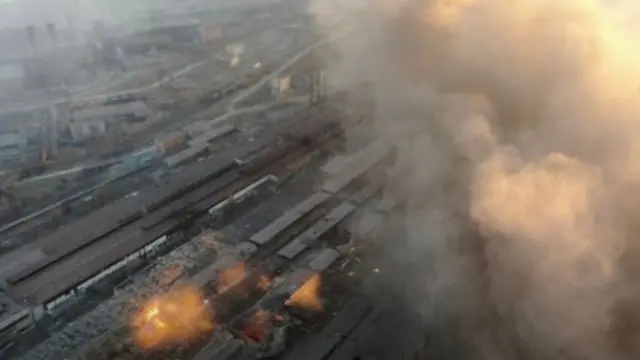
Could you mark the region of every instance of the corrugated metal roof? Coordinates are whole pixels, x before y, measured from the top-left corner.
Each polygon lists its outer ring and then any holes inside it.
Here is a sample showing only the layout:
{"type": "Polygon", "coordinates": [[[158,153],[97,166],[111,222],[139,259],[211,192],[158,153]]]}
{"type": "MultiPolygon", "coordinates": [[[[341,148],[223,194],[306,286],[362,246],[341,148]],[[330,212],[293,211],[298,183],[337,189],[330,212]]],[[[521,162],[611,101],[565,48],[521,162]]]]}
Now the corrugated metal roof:
{"type": "Polygon", "coordinates": [[[262,245],[270,241],[278,234],[290,226],[303,216],[307,214],[316,207],[330,198],[329,194],[323,193],[316,193],[303,201],[288,211],[259,232],[251,236],[250,240],[255,243],[262,245]]]}
{"type": "Polygon", "coordinates": [[[322,272],[329,268],[340,256],[340,254],[336,249],[328,248],[323,250],[315,257],[310,261],[309,261],[308,265],[310,269],[315,271],[322,272]]]}
{"type": "Polygon", "coordinates": [[[368,146],[351,157],[354,158],[353,162],[346,160],[348,162],[354,165],[345,169],[345,171],[330,178],[322,185],[321,189],[330,193],[335,193],[341,190],[357,178],[369,170],[379,162],[383,160],[391,151],[391,147],[382,142],[377,142],[368,146]]]}
{"type": "Polygon", "coordinates": [[[230,125],[226,125],[219,127],[209,131],[192,139],[189,143],[192,146],[198,144],[206,143],[228,134],[236,130],[236,128],[230,125]]]}
{"type": "Polygon", "coordinates": [[[280,250],[277,254],[291,260],[297,256],[311,244],[330,230],[354,211],[356,207],[352,204],[348,202],[344,202],[339,206],[334,209],[327,215],[299,235],[292,241],[280,250]]]}

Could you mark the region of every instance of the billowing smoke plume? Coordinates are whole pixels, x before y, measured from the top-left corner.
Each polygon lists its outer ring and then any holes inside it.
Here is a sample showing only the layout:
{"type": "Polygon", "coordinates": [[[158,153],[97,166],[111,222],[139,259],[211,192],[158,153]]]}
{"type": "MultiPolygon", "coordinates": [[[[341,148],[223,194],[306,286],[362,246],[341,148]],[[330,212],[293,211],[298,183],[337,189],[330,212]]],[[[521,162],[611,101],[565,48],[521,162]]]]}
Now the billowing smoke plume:
{"type": "Polygon", "coordinates": [[[459,319],[460,330],[475,359],[566,359],[607,360],[640,358],[640,270],[640,200],[640,35],[636,20],[640,5],[634,0],[386,0],[359,1],[318,0],[311,6],[322,28],[334,36],[342,32],[338,45],[344,58],[329,65],[329,81],[334,87],[356,92],[366,88],[373,92],[376,135],[401,147],[395,183],[389,184],[410,198],[406,220],[409,230],[408,240],[396,251],[420,265],[414,279],[412,304],[430,314],[449,314],[459,319]],[[350,32],[335,23],[341,18],[357,26],[350,32]]]}

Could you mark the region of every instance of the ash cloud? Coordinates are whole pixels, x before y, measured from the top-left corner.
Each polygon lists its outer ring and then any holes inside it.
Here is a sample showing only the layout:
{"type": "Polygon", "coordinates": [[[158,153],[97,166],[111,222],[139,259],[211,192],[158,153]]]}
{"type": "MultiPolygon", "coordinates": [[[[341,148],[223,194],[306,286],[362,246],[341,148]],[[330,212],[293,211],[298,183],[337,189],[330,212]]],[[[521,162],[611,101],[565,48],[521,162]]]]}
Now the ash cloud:
{"type": "Polygon", "coordinates": [[[395,169],[399,174],[389,186],[410,198],[405,219],[408,229],[407,241],[396,240],[398,254],[417,265],[416,275],[409,282],[414,291],[406,293],[411,304],[428,316],[445,313],[458,319],[460,333],[475,359],[623,360],[640,358],[640,288],[636,285],[640,269],[638,200],[640,193],[640,28],[632,21],[640,6],[632,0],[605,1],[589,0],[384,0],[360,1],[314,0],[311,7],[320,27],[332,36],[343,29],[334,24],[339,17],[358,25],[336,42],[344,57],[329,66],[328,79],[333,87],[357,93],[365,81],[375,97],[375,134],[399,146],[401,152],[395,169]]]}

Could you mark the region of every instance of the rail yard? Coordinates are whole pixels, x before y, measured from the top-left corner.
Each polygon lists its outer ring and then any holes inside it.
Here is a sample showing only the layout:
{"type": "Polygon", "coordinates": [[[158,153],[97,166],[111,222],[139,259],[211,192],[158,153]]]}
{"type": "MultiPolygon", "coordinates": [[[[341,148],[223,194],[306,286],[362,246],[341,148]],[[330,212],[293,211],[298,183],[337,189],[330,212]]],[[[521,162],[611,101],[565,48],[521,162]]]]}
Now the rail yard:
{"type": "MultiPolygon", "coordinates": [[[[323,333],[348,333],[368,318],[379,315],[360,286],[381,270],[359,258],[363,252],[381,250],[365,240],[383,227],[391,211],[402,206],[402,199],[385,196],[381,179],[395,151],[383,142],[365,143],[349,156],[332,157],[340,153],[343,126],[357,128],[361,124],[340,118],[340,114],[325,104],[301,111],[248,144],[240,144],[201,161],[189,164],[165,184],[143,191],[135,197],[119,200],[20,250],[13,258],[18,260],[4,276],[7,293],[27,308],[13,326],[24,327],[27,322],[63,316],[69,321],[49,337],[38,341],[21,340],[20,330],[5,330],[10,340],[6,353],[28,359],[144,359],[159,358],[190,359],[283,357],[307,359],[310,346],[318,359],[326,358],[343,340],[323,333]],[[132,314],[159,310],[143,309],[155,300],[162,306],[162,294],[180,294],[185,291],[198,298],[200,329],[186,338],[171,339],[163,325],[144,323],[132,326],[132,314]],[[37,251],[46,256],[34,257],[31,252],[37,251]],[[379,181],[368,181],[371,174],[379,181]]],[[[176,321],[161,313],[155,321],[176,321]]]]}
{"type": "MultiPolygon", "coordinates": [[[[204,48],[171,44],[168,56],[179,71],[159,78],[146,70],[131,72],[114,81],[84,91],[77,101],[49,99],[64,117],[74,111],[76,120],[104,115],[118,106],[131,112],[144,111],[146,120],[130,122],[114,136],[119,140],[107,157],[81,156],[71,168],[56,160],[35,174],[15,173],[3,186],[12,210],[0,214],[0,359],[46,360],[179,359],[189,360],[238,359],[336,360],[414,358],[425,346],[424,329],[409,311],[399,310],[395,296],[376,286],[386,264],[378,261],[391,245],[377,240],[392,237],[402,231],[401,215],[406,200],[385,188],[398,149],[373,137],[368,112],[347,108],[343,93],[328,93],[320,54],[331,51],[331,39],[314,33],[302,6],[285,1],[232,12],[223,23],[233,30],[219,33],[204,48]],[[403,326],[408,332],[401,336],[388,327],[403,326]],[[384,339],[394,345],[381,347],[374,339],[384,339]],[[248,25],[242,23],[247,17],[255,20],[248,25]]],[[[140,47],[140,37],[127,38],[127,46],[140,47]]],[[[36,103],[19,105],[30,111],[41,106],[36,103]]]]}

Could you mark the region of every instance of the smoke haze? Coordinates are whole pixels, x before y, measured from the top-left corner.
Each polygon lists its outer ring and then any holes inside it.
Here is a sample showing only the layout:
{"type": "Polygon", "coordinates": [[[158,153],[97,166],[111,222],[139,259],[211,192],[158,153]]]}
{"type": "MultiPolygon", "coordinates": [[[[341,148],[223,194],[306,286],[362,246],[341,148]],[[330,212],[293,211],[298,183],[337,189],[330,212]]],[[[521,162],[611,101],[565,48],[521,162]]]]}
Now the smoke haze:
{"type": "Polygon", "coordinates": [[[638,240],[640,217],[637,208],[640,191],[640,30],[636,21],[640,6],[636,1],[556,0],[374,0],[361,3],[332,0],[316,0],[311,7],[321,29],[334,36],[334,19],[344,16],[360,26],[337,42],[344,58],[330,65],[328,76],[332,87],[357,92],[365,81],[375,97],[375,128],[377,136],[399,146],[400,154],[392,187],[403,190],[410,201],[405,219],[409,234],[405,242],[397,241],[397,255],[414,262],[419,270],[410,282],[409,300],[428,317],[435,313],[454,315],[474,359],[581,359],[592,360],[636,359],[640,357],[640,294],[636,275],[640,275],[638,240]]]}

